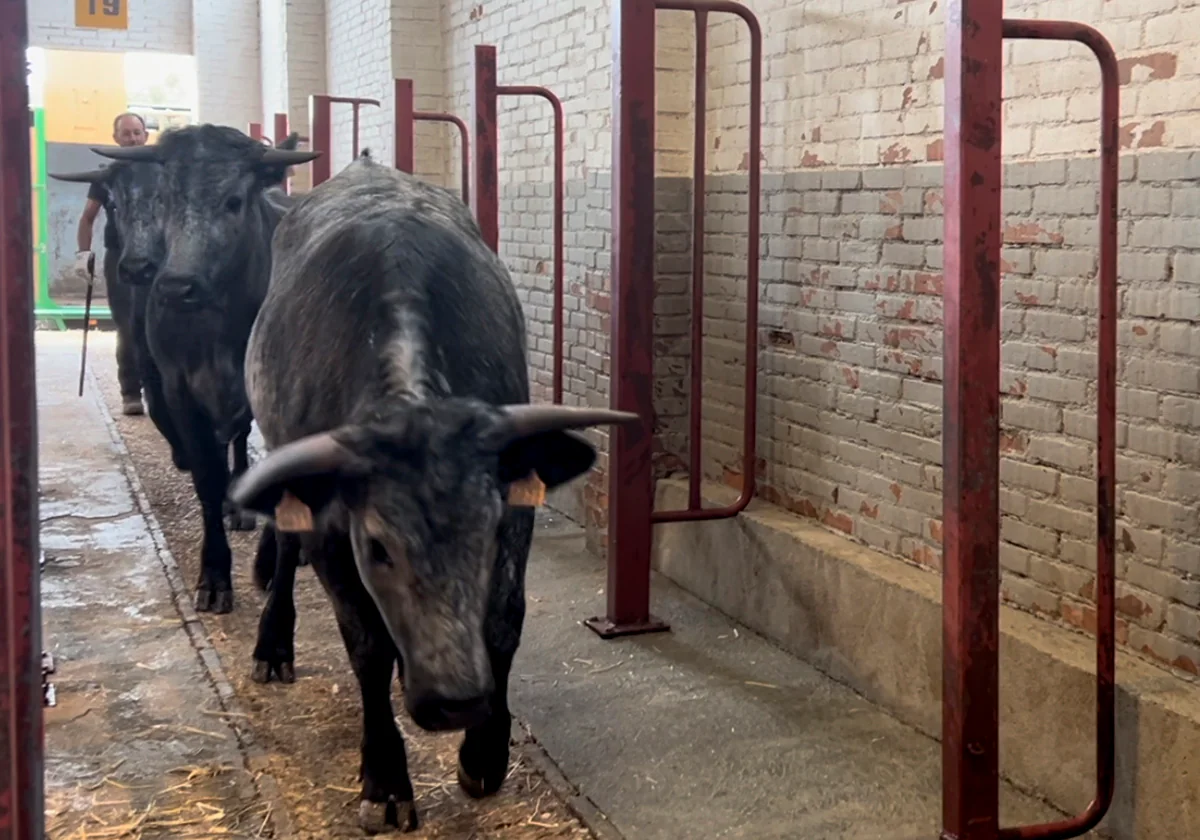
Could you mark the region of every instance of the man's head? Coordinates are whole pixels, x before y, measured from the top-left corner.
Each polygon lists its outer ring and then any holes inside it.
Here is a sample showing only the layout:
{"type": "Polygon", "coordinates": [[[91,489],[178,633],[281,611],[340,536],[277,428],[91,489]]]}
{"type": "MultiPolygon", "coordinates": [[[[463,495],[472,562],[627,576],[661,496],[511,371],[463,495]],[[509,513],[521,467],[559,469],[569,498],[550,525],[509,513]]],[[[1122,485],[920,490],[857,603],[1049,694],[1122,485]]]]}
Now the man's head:
{"type": "Polygon", "coordinates": [[[117,145],[123,147],[144,145],[147,140],[146,124],[140,115],[130,112],[125,112],[115,118],[113,124],[113,138],[117,145]]]}

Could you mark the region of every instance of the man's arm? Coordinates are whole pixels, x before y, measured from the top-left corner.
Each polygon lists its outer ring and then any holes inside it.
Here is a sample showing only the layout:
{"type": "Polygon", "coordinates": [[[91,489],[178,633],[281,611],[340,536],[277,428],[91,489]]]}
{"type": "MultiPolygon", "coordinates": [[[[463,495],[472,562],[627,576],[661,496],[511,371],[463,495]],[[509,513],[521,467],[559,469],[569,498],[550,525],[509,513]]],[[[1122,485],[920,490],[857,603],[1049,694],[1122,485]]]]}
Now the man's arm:
{"type": "Polygon", "coordinates": [[[77,233],[77,252],[89,252],[91,248],[94,223],[102,206],[100,198],[94,196],[90,189],[88,197],[78,224],[77,233]]]}

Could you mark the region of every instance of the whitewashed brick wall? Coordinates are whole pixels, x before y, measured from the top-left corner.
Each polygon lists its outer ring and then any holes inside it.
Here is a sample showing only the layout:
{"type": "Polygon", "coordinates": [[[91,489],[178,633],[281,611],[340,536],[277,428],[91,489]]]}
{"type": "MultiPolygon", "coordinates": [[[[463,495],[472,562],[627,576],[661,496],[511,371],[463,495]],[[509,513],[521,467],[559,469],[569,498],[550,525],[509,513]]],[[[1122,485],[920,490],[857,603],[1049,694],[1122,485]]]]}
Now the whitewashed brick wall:
{"type": "Polygon", "coordinates": [[[287,29],[287,0],[260,0],[259,15],[261,43],[260,56],[262,87],[262,114],[260,118],[266,134],[276,140],[281,139],[273,137],[273,120],[275,112],[287,112],[289,103],[289,58],[291,53],[287,29]]]}
{"type": "MultiPolygon", "coordinates": [[[[392,0],[327,0],[327,89],[333,95],[375,98],[381,102],[381,107],[364,106],[360,107],[360,148],[370,148],[377,160],[393,159],[392,86],[392,0]]],[[[352,114],[350,105],[335,105],[333,123],[334,148],[332,171],[336,172],[350,162],[352,155],[352,114]]]]}
{"type": "Polygon", "coordinates": [[[140,50],[185,54],[192,52],[192,21],[190,0],[138,0],[129,9],[129,26],[128,30],[84,29],[75,27],[75,0],[27,0],[31,46],[115,51],[140,50]]]}
{"type": "Polygon", "coordinates": [[[258,3],[253,0],[197,0],[194,5],[192,19],[192,51],[196,59],[197,75],[197,117],[199,121],[229,125],[245,131],[249,122],[260,119],[263,112],[262,97],[258,3]]]}
{"type": "MultiPolygon", "coordinates": [[[[442,0],[392,0],[392,77],[397,78],[411,78],[414,83],[414,100],[416,110],[441,112],[446,109],[442,11],[442,0]]],[[[414,167],[416,173],[436,183],[447,184],[448,157],[460,158],[457,135],[452,127],[440,124],[417,123],[414,133],[415,152],[414,167]],[[451,148],[456,150],[453,155],[448,154],[451,148]]]]}

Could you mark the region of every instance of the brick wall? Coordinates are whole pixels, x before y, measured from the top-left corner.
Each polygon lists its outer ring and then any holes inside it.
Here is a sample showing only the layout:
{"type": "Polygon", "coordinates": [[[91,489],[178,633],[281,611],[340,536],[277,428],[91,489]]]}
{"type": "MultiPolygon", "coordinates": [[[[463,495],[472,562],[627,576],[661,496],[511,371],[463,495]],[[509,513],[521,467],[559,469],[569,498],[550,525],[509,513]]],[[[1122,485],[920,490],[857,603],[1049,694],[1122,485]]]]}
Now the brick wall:
{"type": "MultiPolygon", "coordinates": [[[[934,571],[941,563],[942,140],[943,8],[936,0],[750,0],[765,33],[758,464],[764,497],[856,540],[934,571]]],[[[1200,451],[1194,442],[1199,412],[1200,259],[1188,246],[1200,239],[1200,199],[1192,194],[1200,163],[1186,151],[1200,107],[1200,71],[1185,47],[1200,7],[1194,0],[1062,0],[1053,15],[1095,23],[1112,40],[1122,60],[1122,199],[1119,511],[1121,641],[1183,672],[1200,670],[1200,451]]],[[[1003,326],[1003,553],[1005,598],[1019,607],[1086,629],[1094,623],[1093,489],[1096,187],[1093,154],[1098,136],[1098,74],[1083,47],[1020,43],[1006,45],[1006,231],[1003,326]]],[[[549,85],[563,99],[567,118],[566,400],[607,405],[612,91],[609,4],[568,0],[451,0],[436,16],[429,0],[393,2],[387,43],[359,38],[360,4],[330,3],[329,89],[368,96],[399,74],[417,79],[418,108],[453,111],[470,122],[473,46],[496,45],[500,82],[549,85]]],[[[749,45],[740,21],[713,15],[709,25],[704,433],[706,476],[737,485],[741,467],[749,45]]],[[[686,13],[658,13],[656,385],[659,475],[683,468],[687,437],[693,22],[686,13]]],[[[515,277],[528,319],[535,399],[549,398],[551,378],[551,128],[549,110],[538,100],[501,100],[501,251],[515,277]]],[[[435,181],[459,183],[457,138],[440,126],[418,133],[418,170],[435,181]]],[[[579,512],[598,543],[607,507],[605,432],[595,431],[602,458],[580,493],[579,512]]],[[[1010,16],[1043,14],[1033,0],[1009,0],[1010,16]]],[[[390,101],[379,115],[390,134],[390,101]]]]}
{"type": "Polygon", "coordinates": [[[28,0],[30,46],[118,51],[141,50],[186,54],[192,51],[192,21],[190,0],[158,0],[134,3],[129,10],[129,25],[127,30],[85,29],[75,27],[75,3],[71,0],[28,0]]]}
{"type": "Polygon", "coordinates": [[[286,0],[262,0],[259,6],[260,54],[262,89],[262,113],[259,118],[267,135],[273,137],[273,113],[289,111],[289,62],[291,53],[288,37],[286,0]]]}
{"type": "Polygon", "coordinates": [[[245,132],[249,122],[260,119],[263,112],[260,55],[259,15],[257,3],[252,0],[211,0],[192,3],[192,53],[196,58],[197,78],[197,121],[232,125],[245,132]]]}

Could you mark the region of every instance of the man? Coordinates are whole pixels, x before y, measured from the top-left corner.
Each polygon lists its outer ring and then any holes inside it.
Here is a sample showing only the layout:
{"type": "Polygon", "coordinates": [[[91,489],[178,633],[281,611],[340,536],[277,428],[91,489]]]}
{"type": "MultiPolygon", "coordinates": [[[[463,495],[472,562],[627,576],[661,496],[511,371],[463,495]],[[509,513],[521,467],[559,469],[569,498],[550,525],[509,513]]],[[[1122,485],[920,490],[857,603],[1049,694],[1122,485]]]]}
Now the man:
{"type": "MultiPolygon", "coordinates": [[[[85,206],[78,225],[75,270],[86,278],[88,261],[95,257],[91,249],[94,223],[101,207],[105,208],[106,222],[104,230],[105,263],[111,262],[111,271],[102,271],[107,283],[107,294],[110,310],[117,328],[117,353],[118,374],[124,415],[143,415],[142,390],[135,354],[135,344],[131,333],[131,291],[116,280],[116,261],[119,257],[120,246],[113,216],[113,209],[107,188],[101,184],[92,184],[89,189],[85,206]]],[[[113,140],[120,146],[137,146],[146,144],[147,134],[144,120],[136,113],[126,112],[115,117],[113,124],[113,140]]]]}

